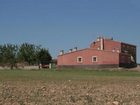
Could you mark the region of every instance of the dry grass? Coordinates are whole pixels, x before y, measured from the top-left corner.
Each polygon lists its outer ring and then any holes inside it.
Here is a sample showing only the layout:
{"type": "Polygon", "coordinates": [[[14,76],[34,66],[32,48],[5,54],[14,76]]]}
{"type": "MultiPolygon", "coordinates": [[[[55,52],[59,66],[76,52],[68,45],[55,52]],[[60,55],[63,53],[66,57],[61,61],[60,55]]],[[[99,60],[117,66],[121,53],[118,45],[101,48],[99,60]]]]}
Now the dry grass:
{"type": "Polygon", "coordinates": [[[140,105],[140,82],[139,80],[127,81],[121,81],[123,82],[115,81],[109,81],[104,79],[104,82],[103,80],[99,81],[90,80],[86,81],[70,81],[72,80],[66,81],[51,81],[47,82],[39,81],[32,81],[26,82],[18,81],[13,83],[12,81],[1,82],[0,85],[0,105],[113,105],[112,103],[115,101],[119,102],[119,105],[140,105]]]}
{"type": "Polygon", "coordinates": [[[81,79],[57,80],[28,80],[1,80],[0,85],[0,105],[140,105],[140,78],[138,77],[133,77],[135,78],[129,77],[98,77],[98,76],[93,78],[80,80],[81,79]]]}

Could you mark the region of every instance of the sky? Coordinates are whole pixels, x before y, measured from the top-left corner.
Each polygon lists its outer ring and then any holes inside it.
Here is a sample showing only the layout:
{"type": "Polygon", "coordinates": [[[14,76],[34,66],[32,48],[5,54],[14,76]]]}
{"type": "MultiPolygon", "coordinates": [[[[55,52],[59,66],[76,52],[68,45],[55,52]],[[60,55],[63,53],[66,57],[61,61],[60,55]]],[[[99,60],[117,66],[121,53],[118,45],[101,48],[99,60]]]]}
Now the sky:
{"type": "Polygon", "coordinates": [[[53,57],[56,58],[60,50],[65,50],[65,52],[72,48],[77,47],[81,49],[89,47],[90,43],[94,41],[98,36],[111,37],[115,40],[128,43],[133,44],[137,46],[137,62],[140,63],[140,0],[0,0],[0,44],[4,44],[8,43],[15,44],[21,44],[26,42],[38,45],[43,45],[41,46],[47,48],[53,57]]]}

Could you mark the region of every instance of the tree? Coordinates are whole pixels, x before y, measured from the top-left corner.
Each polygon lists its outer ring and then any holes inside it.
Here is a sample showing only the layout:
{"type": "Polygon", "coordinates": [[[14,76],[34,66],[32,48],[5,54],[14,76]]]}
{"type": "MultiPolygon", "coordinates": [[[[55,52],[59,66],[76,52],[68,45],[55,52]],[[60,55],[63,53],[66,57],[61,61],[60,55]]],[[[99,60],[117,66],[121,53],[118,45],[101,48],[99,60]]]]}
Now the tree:
{"type": "Polygon", "coordinates": [[[30,65],[36,63],[37,61],[37,53],[40,48],[40,47],[33,44],[24,43],[20,46],[18,54],[18,61],[21,62],[26,62],[30,65]]]}
{"type": "Polygon", "coordinates": [[[2,54],[4,53],[2,51],[3,47],[4,46],[0,45],[0,63],[2,66],[3,59],[2,61],[3,57],[2,54]]]}
{"type": "Polygon", "coordinates": [[[48,50],[44,48],[41,48],[37,55],[38,61],[40,63],[42,64],[40,65],[47,65],[51,62],[52,58],[48,50]]]}
{"type": "Polygon", "coordinates": [[[41,46],[37,46],[33,44],[25,43],[24,43],[19,46],[12,44],[8,44],[0,45],[0,65],[3,66],[10,66],[11,69],[13,69],[14,65],[16,68],[17,63],[23,63],[27,62],[29,65],[40,64],[38,63],[45,64],[49,64],[51,62],[52,58],[49,52],[49,51],[44,48],[41,48],[41,46]]]}
{"type": "Polygon", "coordinates": [[[0,60],[1,58],[0,62],[3,66],[4,65],[10,66],[11,69],[13,69],[13,67],[17,65],[14,64],[16,64],[17,58],[17,54],[18,46],[17,45],[9,44],[4,44],[6,45],[1,45],[0,48],[0,60]]]}

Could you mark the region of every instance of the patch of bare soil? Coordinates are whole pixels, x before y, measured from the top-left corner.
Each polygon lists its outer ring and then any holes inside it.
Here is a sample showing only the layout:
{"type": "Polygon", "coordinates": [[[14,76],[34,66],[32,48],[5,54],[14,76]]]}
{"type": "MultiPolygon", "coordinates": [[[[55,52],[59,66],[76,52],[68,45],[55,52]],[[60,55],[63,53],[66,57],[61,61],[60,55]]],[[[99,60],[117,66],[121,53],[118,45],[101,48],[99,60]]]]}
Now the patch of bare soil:
{"type": "Polygon", "coordinates": [[[100,82],[92,80],[84,81],[77,81],[70,80],[66,81],[52,81],[48,82],[36,81],[24,82],[20,81],[12,82],[13,81],[0,82],[0,105],[140,105],[140,80],[126,81],[120,81],[122,82],[114,81],[108,82],[104,81],[100,82]]]}

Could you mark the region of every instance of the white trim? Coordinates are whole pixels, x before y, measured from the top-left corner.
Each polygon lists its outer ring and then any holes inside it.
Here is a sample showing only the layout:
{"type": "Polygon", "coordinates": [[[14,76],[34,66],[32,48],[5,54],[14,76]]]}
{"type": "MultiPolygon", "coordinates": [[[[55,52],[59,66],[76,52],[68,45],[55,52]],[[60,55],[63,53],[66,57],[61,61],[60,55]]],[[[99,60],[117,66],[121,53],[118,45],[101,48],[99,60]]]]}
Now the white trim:
{"type": "Polygon", "coordinates": [[[97,56],[92,56],[92,62],[98,62],[98,60],[97,56]],[[96,61],[93,59],[96,58],[96,61]]]}
{"type": "Polygon", "coordinates": [[[77,63],[83,63],[83,57],[82,56],[78,56],[77,59],[77,63]],[[81,61],[78,60],[81,59],[81,61]]]}

